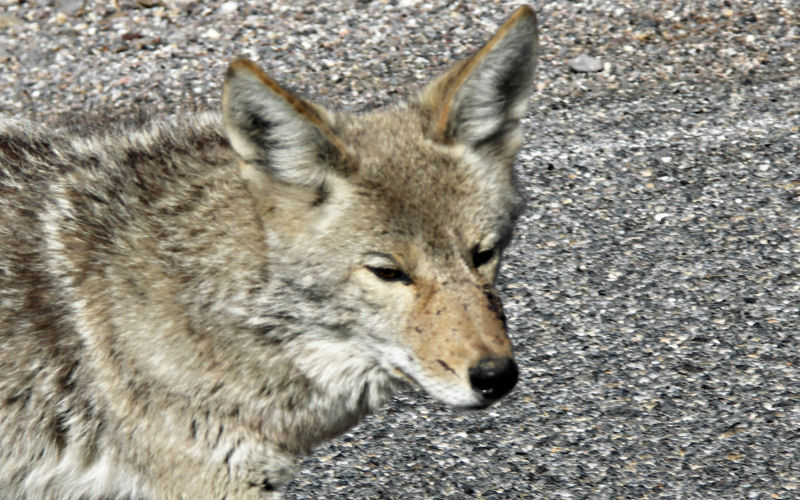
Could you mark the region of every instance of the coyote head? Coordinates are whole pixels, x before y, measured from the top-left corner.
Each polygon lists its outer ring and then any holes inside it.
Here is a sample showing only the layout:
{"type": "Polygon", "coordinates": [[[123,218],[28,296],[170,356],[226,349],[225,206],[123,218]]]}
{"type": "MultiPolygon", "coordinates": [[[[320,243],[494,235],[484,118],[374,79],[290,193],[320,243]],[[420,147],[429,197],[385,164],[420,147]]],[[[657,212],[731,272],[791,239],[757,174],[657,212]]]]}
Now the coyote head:
{"type": "Polygon", "coordinates": [[[281,307],[264,305],[263,316],[283,314],[304,327],[297,335],[357,342],[362,356],[395,378],[414,381],[439,401],[461,407],[485,407],[509,392],[519,376],[507,335],[504,311],[493,285],[502,251],[509,241],[520,202],[511,163],[521,143],[520,121],[531,89],[537,54],[537,27],[533,10],[522,6],[484,47],[427,86],[414,100],[388,109],[355,115],[329,111],[289,92],[245,59],[234,62],[227,72],[224,94],[224,119],[229,141],[241,158],[241,171],[262,222],[270,252],[270,279],[281,283],[281,307]]]}

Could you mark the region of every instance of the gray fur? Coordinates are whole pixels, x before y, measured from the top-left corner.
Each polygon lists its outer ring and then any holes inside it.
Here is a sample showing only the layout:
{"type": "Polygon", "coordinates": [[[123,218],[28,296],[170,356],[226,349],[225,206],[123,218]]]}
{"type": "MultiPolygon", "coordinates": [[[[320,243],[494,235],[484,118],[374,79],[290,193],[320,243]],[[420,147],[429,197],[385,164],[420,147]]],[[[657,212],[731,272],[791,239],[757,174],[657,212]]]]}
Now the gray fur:
{"type": "Polygon", "coordinates": [[[471,65],[459,64],[410,102],[359,116],[330,112],[289,94],[249,63],[234,63],[227,77],[224,112],[74,134],[9,119],[0,123],[0,490],[6,498],[34,499],[125,498],[269,498],[292,478],[296,457],[356,424],[361,416],[379,407],[400,386],[411,382],[453,406],[484,407],[497,398],[470,380],[482,360],[512,359],[502,309],[492,286],[502,249],[507,243],[520,205],[511,164],[519,139],[518,120],[535,65],[535,16],[526,6],[516,13],[471,65]],[[475,93],[495,92],[498,116],[475,93]],[[277,128],[253,127],[247,113],[277,128]],[[473,130],[491,130],[479,138],[473,130]]]}

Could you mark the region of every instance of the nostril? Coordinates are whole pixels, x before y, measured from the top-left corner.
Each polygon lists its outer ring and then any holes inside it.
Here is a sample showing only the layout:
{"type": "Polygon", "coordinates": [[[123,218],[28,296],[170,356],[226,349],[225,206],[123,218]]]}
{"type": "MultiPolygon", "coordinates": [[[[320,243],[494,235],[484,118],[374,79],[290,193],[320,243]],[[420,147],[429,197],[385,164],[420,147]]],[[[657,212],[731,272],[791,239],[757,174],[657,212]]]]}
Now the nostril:
{"type": "Polygon", "coordinates": [[[512,358],[484,358],[474,367],[469,369],[470,382],[473,388],[481,393],[485,398],[495,400],[499,399],[508,393],[513,388],[517,381],[518,375],[518,369],[516,364],[512,358]]]}

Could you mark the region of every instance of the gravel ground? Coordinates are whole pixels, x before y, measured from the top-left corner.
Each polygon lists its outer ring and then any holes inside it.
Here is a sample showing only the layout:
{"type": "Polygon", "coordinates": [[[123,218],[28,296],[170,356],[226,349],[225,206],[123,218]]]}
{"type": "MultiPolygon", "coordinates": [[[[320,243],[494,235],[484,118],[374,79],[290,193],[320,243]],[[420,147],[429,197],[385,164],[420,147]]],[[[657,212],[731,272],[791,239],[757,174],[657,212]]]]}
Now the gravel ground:
{"type": "MultiPolygon", "coordinates": [[[[517,390],[499,405],[483,412],[455,412],[418,393],[401,394],[388,407],[309,457],[285,496],[290,499],[397,498],[800,498],[800,105],[800,1],[569,1],[534,2],[543,31],[538,90],[525,123],[530,137],[519,158],[519,173],[530,202],[500,278],[522,372],[517,390]]],[[[405,97],[453,60],[477,48],[514,8],[515,2],[383,1],[175,1],[147,8],[149,1],[108,3],[75,0],[31,2],[0,0],[0,112],[53,123],[74,120],[77,112],[108,118],[138,113],[175,114],[218,106],[224,66],[234,57],[248,56],[302,93],[353,111],[405,97]]]]}

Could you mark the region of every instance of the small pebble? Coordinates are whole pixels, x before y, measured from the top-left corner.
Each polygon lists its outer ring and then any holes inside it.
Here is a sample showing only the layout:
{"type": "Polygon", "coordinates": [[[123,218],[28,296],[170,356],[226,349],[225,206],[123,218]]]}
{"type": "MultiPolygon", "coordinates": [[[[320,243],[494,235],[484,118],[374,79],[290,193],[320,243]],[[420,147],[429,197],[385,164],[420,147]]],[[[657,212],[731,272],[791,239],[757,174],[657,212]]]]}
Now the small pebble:
{"type": "Polygon", "coordinates": [[[6,28],[22,24],[22,22],[19,18],[10,15],[0,14],[0,28],[6,28]]]}
{"type": "Polygon", "coordinates": [[[570,69],[575,72],[598,72],[603,70],[603,62],[599,59],[586,54],[580,54],[568,62],[570,69]]]}
{"type": "Polygon", "coordinates": [[[73,15],[79,12],[83,8],[84,0],[55,0],[55,10],[61,13],[68,15],[73,15]]]}
{"type": "Polygon", "coordinates": [[[225,15],[233,14],[237,12],[239,8],[239,3],[236,1],[228,1],[221,5],[219,9],[220,14],[225,15]]]}
{"type": "Polygon", "coordinates": [[[214,41],[219,40],[222,36],[220,32],[214,28],[210,28],[204,32],[203,37],[209,40],[214,41]]]}

